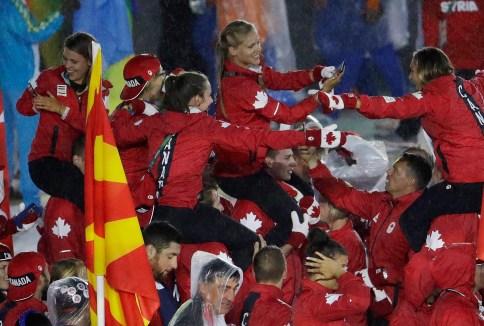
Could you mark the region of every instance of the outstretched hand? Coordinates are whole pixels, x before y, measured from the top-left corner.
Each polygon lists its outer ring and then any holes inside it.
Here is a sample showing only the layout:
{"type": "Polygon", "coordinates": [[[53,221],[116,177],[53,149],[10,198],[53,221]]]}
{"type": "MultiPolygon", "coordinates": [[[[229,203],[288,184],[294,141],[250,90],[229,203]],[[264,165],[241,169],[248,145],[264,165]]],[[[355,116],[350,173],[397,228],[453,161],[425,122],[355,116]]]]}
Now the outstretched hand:
{"type": "Polygon", "coordinates": [[[267,245],[267,244],[264,238],[259,234],[258,233],[259,241],[254,242],[254,248],[252,260],[253,260],[258,251],[262,250],[261,249],[267,245]]]}
{"type": "Polygon", "coordinates": [[[320,90],[324,92],[331,92],[339,83],[344,74],[345,70],[341,71],[343,72],[338,73],[334,76],[325,80],[324,80],[322,84],[320,84],[320,90]]]}

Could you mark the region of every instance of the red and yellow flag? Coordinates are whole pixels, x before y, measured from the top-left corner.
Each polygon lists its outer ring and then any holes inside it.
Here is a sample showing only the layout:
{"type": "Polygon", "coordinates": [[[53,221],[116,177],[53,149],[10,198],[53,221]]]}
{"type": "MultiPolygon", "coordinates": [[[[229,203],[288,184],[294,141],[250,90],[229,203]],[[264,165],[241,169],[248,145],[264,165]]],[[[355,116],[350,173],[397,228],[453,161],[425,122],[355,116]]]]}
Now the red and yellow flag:
{"type": "MultiPolygon", "coordinates": [[[[4,117],[3,100],[1,90],[0,93],[0,183],[0,210],[1,210],[0,214],[5,214],[10,219],[10,210],[9,197],[10,185],[9,181],[8,160],[6,142],[5,120],[4,117]]],[[[8,236],[7,238],[1,239],[2,243],[6,244],[13,249],[12,237],[8,236]]]]}
{"type": "Polygon", "coordinates": [[[97,283],[99,276],[104,275],[105,325],[147,325],[159,306],[159,300],[135,211],[130,192],[103,101],[101,85],[102,59],[100,45],[93,42],[93,60],[88,99],[85,154],[85,206],[88,280],[90,287],[91,319],[92,325],[98,325],[98,315],[96,294],[100,287],[97,283]]]}

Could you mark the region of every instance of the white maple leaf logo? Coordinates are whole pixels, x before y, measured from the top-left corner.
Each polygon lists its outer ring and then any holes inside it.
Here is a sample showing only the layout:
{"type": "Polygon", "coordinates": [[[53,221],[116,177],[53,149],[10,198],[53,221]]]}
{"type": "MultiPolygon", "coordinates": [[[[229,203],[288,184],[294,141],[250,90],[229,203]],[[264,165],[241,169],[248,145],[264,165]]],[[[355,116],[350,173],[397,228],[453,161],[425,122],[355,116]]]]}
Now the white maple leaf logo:
{"type": "Polygon", "coordinates": [[[227,122],[223,121],[219,121],[221,122],[221,126],[222,128],[226,128],[230,126],[231,124],[227,122]]]}
{"type": "Polygon", "coordinates": [[[56,225],[53,227],[52,228],[53,233],[62,239],[64,237],[68,237],[69,232],[70,234],[71,229],[70,225],[65,223],[65,220],[59,217],[58,218],[55,223],[56,225]]]}
{"type": "Polygon", "coordinates": [[[416,98],[419,99],[419,100],[423,98],[423,96],[422,92],[418,91],[420,92],[415,92],[411,94],[416,98]]]}
{"type": "Polygon", "coordinates": [[[254,232],[258,232],[257,231],[262,225],[262,221],[258,220],[256,215],[252,212],[246,214],[246,217],[240,220],[240,223],[254,232]]]}
{"type": "Polygon", "coordinates": [[[255,101],[253,104],[254,108],[256,109],[260,109],[265,107],[268,102],[268,96],[266,92],[262,91],[258,91],[256,95],[255,101]]]}
{"type": "Polygon", "coordinates": [[[232,259],[227,253],[220,251],[218,255],[216,256],[223,260],[232,264],[233,264],[233,260],[232,259]]]}
{"type": "Polygon", "coordinates": [[[332,305],[332,303],[336,302],[342,295],[343,294],[337,294],[335,293],[331,294],[325,294],[326,302],[328,305],[332,305]]]}
{"type": "Polygon", "coordinates": [[[436,231],[431,231],[433,232],[429,235],[427,235],[426,242],[426,246],[429,250],[433,250],[435,251],[438,249],[442,248],[445,244],[445,243],[441,238],[440,239],[441,235],[438,230],[436,231]]]}

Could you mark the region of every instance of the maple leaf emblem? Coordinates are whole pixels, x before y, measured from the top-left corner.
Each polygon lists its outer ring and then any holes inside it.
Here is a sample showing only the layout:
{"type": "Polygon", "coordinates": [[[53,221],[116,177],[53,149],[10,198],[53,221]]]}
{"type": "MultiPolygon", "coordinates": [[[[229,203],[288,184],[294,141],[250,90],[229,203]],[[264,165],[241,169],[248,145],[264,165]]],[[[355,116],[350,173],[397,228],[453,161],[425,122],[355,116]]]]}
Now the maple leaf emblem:
{"type": "Polygon", "coordinates": [[[52,228],[53,233],[62,239],[64,237],[68,237],[69,232],[70,234],[71,229],[70,225],[65,223],[65,220],[59,217],[58,218],[55,223],[55,226],[53,227],[52,228]]]}
{"type": "Polygon", "coordinates": [[[337,294],[335,293],[331,294],[325,294],[326,302],[328,305],[332,305],[332,303],[336,302],[342,295],[343,294],[337,294]]]}
{"type": "Polygon", "coordinates": [[[433,232],[429,235],[427,235],[426,242],[426,247],[430,250],[436,251],[438,249],[442,248],[445,244],[445,243],[441,238],[440,239],[441,235],[438,230],[436,231],[431,231],[433,232]]]}
{"type": "Polygon", "coordinates": [[[223,121],[219,121],[221,122],[221,126],[222,128],[226,128],[230,126],[231,124],[227,122],[223,121]]]}
{"type": "Polygon", "coordinates": [[[326,135],[326,143],[330,145],[335,141],[336,141],[336,138],[334,134],[332,133],[334,132],[328,132],[326,135]]]}
{"type": "Polygon", "coordinates": [[[266,92],[262,91],[258,91],[255,98],[255,103],[254,101],[253,105],[255,109],[260,109],[265,107],[268,102],[268,97],[266,92]]]}
{"type": "Polygon", "coordinates": [[[258,232],[257,231],[262,225],[262,223],[253,212],[251,212],[246,214],[246,217],[240,220],[240,223],[254,232],[258,232]]]}
{"type": "Polygon", "coordinates": [[[218,255],[216,256],[223,260],[232,264],[233,264],[233,260],[232,259],[227,253],[220,251],[218,255]]]}

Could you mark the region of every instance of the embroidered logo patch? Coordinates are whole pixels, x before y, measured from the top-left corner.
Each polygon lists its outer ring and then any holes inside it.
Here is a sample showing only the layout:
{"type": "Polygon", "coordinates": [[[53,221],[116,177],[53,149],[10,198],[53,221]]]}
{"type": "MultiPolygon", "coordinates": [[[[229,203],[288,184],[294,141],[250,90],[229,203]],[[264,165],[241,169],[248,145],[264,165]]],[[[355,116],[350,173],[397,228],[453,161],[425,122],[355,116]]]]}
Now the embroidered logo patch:
{"type": "Polygon", "coordinates": [[[67,95],[67,85],[57,85],[57,96],[61,96],[66,97],[67,95]]]}

